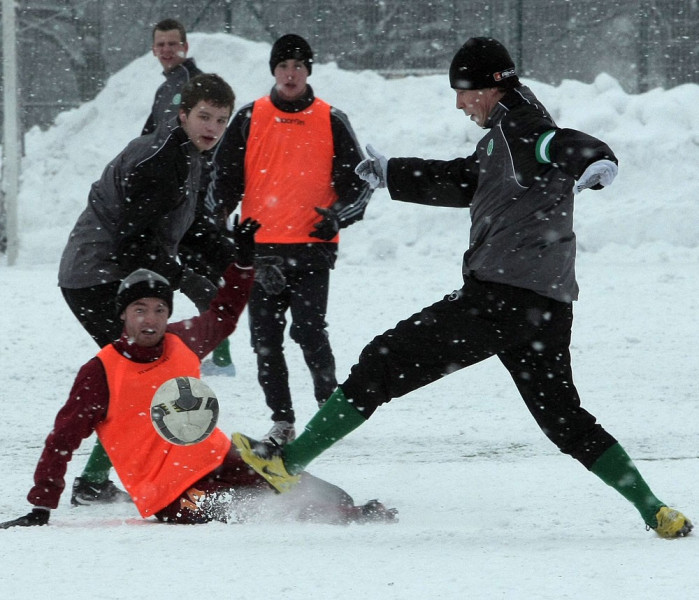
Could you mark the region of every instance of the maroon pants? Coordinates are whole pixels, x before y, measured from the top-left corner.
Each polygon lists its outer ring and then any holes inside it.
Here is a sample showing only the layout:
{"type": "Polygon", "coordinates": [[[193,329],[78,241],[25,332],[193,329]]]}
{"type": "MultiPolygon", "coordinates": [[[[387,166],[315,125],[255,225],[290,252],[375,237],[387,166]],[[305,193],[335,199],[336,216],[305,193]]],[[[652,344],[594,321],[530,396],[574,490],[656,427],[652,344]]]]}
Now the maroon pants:
{"type": "Polygon", "coordinates": [[[347,523],[355,519],[360,509],[354,506],[353,498],[339,487],[306,473],[302,473],[301,482],[285,495],[278,495],[266,482],[242,461],[235,449],[231,448],[221,465],[186,490],[175,500],[155,515],[161,521],[182,524],[198,524],[213,521],[238,521],[273,519],[277,518],[314,521],[328,523],[347,523]]]}

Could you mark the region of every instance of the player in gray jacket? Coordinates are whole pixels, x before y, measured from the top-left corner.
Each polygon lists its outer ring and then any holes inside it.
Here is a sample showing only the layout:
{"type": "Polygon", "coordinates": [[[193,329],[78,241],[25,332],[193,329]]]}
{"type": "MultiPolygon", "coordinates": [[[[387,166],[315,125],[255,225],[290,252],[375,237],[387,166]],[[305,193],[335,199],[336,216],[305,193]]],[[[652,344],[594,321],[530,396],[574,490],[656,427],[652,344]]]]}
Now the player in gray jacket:
{"type": "Polygon", "coordinates": [[[152,33],[153,40],[152,49],[153,55],[158,59],[162,67],[165,80],[159,87],[156,92],[151,112],[142,131],[142,135],[152,133],[160,125],[177,116],[181,99],[182,88],[191,79],[202,72],[196,65],[194,59],[186,57],[189,48],[185,28],[180,22],[174,19],[165,19],[154,25],[152,33]]]}
{"type": "Polygon", "coordinates": [[[647,525],[663,537],[685,536],[692,530],[692,523],[681,513],[667,506],[654,495],[620,444],[582,406],[572,378],[570,347],[573,302],[578,292],[574,271],[573,194],[587,188],[598,189],[611,184],[617,173],[617,160],[608,145],[580,131],[559,128],[531,91],[520,83],[511,56],[497,40],[473,37],[454,55],[449,75],[458,108],[487,131],[471,156],[447,161],[400,158],[387,159],[369,147],[369,158],[358,165],[357,173],[374,187],[387,187],[393,199],[429,205],[470,208],[471,221],[470,242],[463,261],[464,286],[406,319],[368,344],[348,377],[312,419],[299,439],[280,449],[236,433],[233,440],[245,460],[282,492],[294,484],[298,473],[319,454],[367,420],[378,406],[487,358],[497,356],[509,372],[533,418],[552,442],[632,502],[647,525]]]}

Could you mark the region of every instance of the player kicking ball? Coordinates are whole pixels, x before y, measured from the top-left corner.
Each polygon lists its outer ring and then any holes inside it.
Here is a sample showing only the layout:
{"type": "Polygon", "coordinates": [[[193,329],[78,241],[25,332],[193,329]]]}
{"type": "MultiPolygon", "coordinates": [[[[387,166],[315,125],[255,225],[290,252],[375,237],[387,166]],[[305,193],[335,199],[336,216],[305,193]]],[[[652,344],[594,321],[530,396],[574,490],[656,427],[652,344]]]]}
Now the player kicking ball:
{"type": "Polygon", "coordinates": [[[404,320],[367,344],[346,380],[334,392],[297,439],[280,448],[256,442],[239,433],[232,438],[244,460],[281,492],[293,489],[301,472],[313,459],[369,419],[379,406],[404,396],[447,375],[492,357],[497,357],[509,373],[534,420],[552,442],[632,503],[648,527],[664,538],[684,537],[692,531],[692,522],[677,510],[670,508],[653,493],[619,442],[582,405],[573,381],[570,352],[573,303],[579,293],[575,275],[574,193],[609,186],[617,175],[617,159],[606,143],[577,130],[559,128],[531,90],[519,81],[515,65],[503,44],[489,37],[471,38],[456,52],[449,70],[450,85],[456,94],[456,107],[486,131],[472,155],[448,161],[385,157],[367,146],[369,157],[358,165],[355,172],[373,187],[386,187],[392,199],[413,203],[470,209],[470,240],[463,261],[464,286],[404,320]]]}

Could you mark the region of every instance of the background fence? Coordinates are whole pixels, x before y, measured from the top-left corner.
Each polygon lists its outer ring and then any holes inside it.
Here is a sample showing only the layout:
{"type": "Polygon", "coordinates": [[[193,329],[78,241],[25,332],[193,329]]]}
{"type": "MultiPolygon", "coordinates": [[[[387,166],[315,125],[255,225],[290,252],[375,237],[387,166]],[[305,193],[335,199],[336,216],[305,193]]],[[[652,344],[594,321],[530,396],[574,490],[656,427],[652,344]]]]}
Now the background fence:
{"type": "Polygon", "coordinates": [[[336,61],[343,69],[373,69],[388,74],[446,71],[456,49],[471,35],[493,35],[509,47],[522,75],[555,85],[563,79],[591,80],[603,71],[618,79],[627,92],[640,92],[656,86],[669,87],[688,82],[699,82],[698,41],[699,9],[697,0],[620,1],[606,0],[461,0],[457,1],[393,0],[374,1],[356,0],[193,0],[177,5],[159,0],[108,2],[89,0],[17,1],[20,92],[23,127],[50,125],[58,112],[92,98],[110,75],[149,49],[151,24],[165,17],[179,18],[190,31],[227,32],[258,41],[272,41],[286,32],[296,32],[310,40],[320,62],[336,61]]]}

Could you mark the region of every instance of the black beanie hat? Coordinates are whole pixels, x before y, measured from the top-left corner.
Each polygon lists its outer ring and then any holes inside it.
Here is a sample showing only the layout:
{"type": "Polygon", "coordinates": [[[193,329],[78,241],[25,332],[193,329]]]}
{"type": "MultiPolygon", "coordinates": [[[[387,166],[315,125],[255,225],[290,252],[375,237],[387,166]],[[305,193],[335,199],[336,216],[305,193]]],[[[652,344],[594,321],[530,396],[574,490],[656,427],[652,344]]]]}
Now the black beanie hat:
{"type": "Polygon", "coordinates": [[[173,290],[168,280],[162,276],[150,270],[141,268],[133,272],[125,278],[119,286],[116,298],[116,313],[118,317],[132,302],[142,298],[158,298],[163,300],[167,304],[169,311],[168,316],[171,316],[173,308],[173,290]]]}
{"type": "Polygon", "coordinates": [[[450,86],[455,89],[473,90],[497,87],[513,88],[520,85],[516,72],[514,63],[507,50],[500,42],[492,38],[476,37],[468,40],[457,52],[452,61],[449,72],[450,86]]]}
{"type": "Polygon", "coordinates": [[[313,52],[308,42],[300,36],[295,34],[286,34],[278,39],[274,44],[272,48],[269,63],[272,74],[279,63],[290,59],[295,59],[304,63],[308,70],[309,75],[311,74],[313,61],[313,52]]]}

